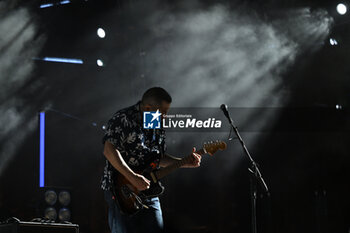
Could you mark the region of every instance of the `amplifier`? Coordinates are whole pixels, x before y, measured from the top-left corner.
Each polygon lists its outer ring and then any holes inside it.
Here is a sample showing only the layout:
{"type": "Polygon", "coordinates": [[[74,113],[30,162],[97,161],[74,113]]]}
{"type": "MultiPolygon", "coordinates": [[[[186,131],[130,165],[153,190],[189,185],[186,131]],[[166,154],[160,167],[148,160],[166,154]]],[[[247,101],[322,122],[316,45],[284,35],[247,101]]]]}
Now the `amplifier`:
{"type": "Polygon", "coordinates": [[[0,225],[0,233],[79,233],[79,225],[75,224],[70,224],[50,223],[32,222],[28,222],[18,221],[20,222],[9,223],[0,225]]]}

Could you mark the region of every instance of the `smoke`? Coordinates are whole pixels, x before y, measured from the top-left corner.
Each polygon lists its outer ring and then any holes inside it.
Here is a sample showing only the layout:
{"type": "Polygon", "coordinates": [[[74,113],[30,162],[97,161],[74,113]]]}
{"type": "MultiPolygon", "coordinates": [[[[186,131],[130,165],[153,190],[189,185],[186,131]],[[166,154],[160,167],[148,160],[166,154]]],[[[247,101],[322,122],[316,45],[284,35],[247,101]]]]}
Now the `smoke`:
{"type": "MultiPolygon", "coordinates": [[[[160,1],[136,1],[128,8],[111,10],[109,15],[103,16],[113,25],[107,33],[104,49],[107,59],[102,75],[115,77],[96,84],[96,77],[87,80],[90,74],[88,69],[81,89],[83,98],[78,99],[75,103],[84,106],[93,101],[100,107],[99,101],[103,101],[104,111],[99,113],[105,119],[115,107],[113,103],[106,105],[106,100],[119,99],[118,105],[122,107],[139,99],[144,90],[152,86],[162,86],[170,92],[174,100],[173,107],[219,107],[222,102],[231,107],[270,107],[283,106],[288,100],[288,92],[283,83],[283,76],[304,53],[311,54],[318,49],[328,34],[332,23],[331,17],[323,10],[310,11],[306,8],[287,10],[283,9],[278,12],[264,12],[264,17],[246,6],[231,8],[221,4],[206,6],[194,1],[177,2],[175,7],[160,1]],[[127,37],[127,42],[125,48],[115,40],[107,40],[113,34],[120,38],[127,37]]],[[[25,137],[8,137],[20,131],[22,135],[28,135],[35,126],[29,126],[28,122],[33,122],[35,107],[28,101],[42,85],[39,80],[31,77],[35,67],[31,58],[37,56],[44,38],[35,39],[37,28],[36,23],[26,9],[8,9],[8,4],[0,4],[0,12],[5,12],[0,21],[1,36],[0,41],[0,140],[1,148],[0,161],[11,161],[16,149],[5,151],[5,148],[18,148],[25,137]]],[[[253,112],[242,119],[234,119],[239,125],[256,124],[257,129],[276,117],[268,114],[257,114],[253,112]]],[[[93,39],[81,38],[81,44],[76,48],[81,48],[84,43],[94,49],[96,45],[93,39]]],[[[70,90],[66,89],[65,101],[76,97],[76,88],[70,90]]],[[[175,144],[182,142],[181,136],[171,135],[175,144]]],[[[6,162],[0,164],[0,175],[6,166],[6,162]]],[[[191,136],[191,141],[200,139],[191,136]]],[[[58,74],[52,72],[53,77],[58,74]]]]}
{"type": "Polygon", "coordinates": [[[43,38],[34,39],[37,28],[29,12],[25,8],[15,9],[11,9],[9,0],[1,3],[0,8],[1,15],[0,26],[0,86],[0,143],[1,147],[0,156],[0,176],[6,167],[22,144],[28,134],[34,130],[36,125],[36,117],[33,113],[33,108],[30,101],[26,97],[31,94],[35,93],[40,85],[39,81],[30,79],[35,67],[32,59],[40,50],[43,38]]]}
{"type": "Polygon", "coordinates": [[[149,27],[151,34],[143,39],[142,47],[147,48],[147,54],[145,60],[145,67],[151,71],[150,83],[166,86],[174,96],[175,104],[182,107],[216,107],[223,103],[237,107],[266,107],[283,106],[289,94],[281,87],[283,73],[292,65],[299,54],[320,44],[328,34],[331,20],[324,10],[311,12],[307,9],[287,10],[280,18],[267,20],[260,17],[247,9],[242,8],[231,10],[221,4],[204,9],[186,11],[178,13],[173,13],[168,10],[157,10],[145,21],[145,27],[149,27]]]}
{"type": "MultiPolygon", "coordinates": [[[[136,42],[130,41],[129,47],[133,46],[142,49],[143,61],[138,63],[137,69],[144,72],[146,82],[140,81],[136,84],[138,89],[143,90],[153,86],[162,86],[172,94],[174,101],[172,105],[176,107],[219,107],[223,102],[232,107],[239,107],[252,108],[250,114],[241,119],[234,119],[240,125],[255,125],[256,132],[266,124],[274,121],[279,115],[253,111],[257,107],[278,107],[285,106],[288,102],[289,93],[284,84],[284,76],[294,64],[297,59],[301,59],[304,54],[309,56],[321,47],[330,30],[333,20],[326,11],[321,9],[313,11],[307,8],[289,9],[282,9],[276,12],[264,12],[264,17],[246,6],[232,8],[219,4],[205,7],[199,3],[190,6],[178,4],[175,10],[170,7],[155,1],[147,1],[147,3],[140,3],[135,5],[127,17],[132,25],[140,21],[137,25],[134,34],[140,39],[136,42]]],[[[198,136],[171,135],[178,142],[198,140],[198,136]]],[[[120,58],[116,57],[112,66],[117,66],[120,58]]]]}

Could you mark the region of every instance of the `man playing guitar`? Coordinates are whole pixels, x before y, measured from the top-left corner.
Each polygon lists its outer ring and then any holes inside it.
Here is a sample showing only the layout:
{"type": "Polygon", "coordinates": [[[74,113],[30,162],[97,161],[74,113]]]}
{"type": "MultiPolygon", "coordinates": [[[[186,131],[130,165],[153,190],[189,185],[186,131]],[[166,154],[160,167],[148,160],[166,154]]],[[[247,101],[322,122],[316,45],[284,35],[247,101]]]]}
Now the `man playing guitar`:
{"type": "Polygon", "coordinates": [[[101,188],[105,193],[105,198],[109,206],[108,215],[109,226],[112,233],[149,232],[155,233],[163,231],[163,222],[162,213],[158,197],[149,197],[142,201],[143,208],[135,214],[131,215],[127,215],[122,212],[120,206],[116,200],[116,191],[114,188],[116,176],[123,176],[137,191],[144,191],[150,188],[151,180],[137,172],[145,169],[151,165],[155,167],[169,167],[182,160],[181,167],[195,168],[200,166],[201,159],[201,155],[197,153],[194,147],[191,154],[184,159],[175,157],[165,153],[165,133],[163,129],[144,129],[142,116],[144,111],[158,111],[163,114],[168,113],[172,99],[168,92],[162,88],[158,87],[154,87],[149,89],[144,93],[141,101],[134,105],[116,112],[109,121],[104,138],[103,136],[104,149],[103,153],[106,158],[106,164],[101,184],[101,188]]]}

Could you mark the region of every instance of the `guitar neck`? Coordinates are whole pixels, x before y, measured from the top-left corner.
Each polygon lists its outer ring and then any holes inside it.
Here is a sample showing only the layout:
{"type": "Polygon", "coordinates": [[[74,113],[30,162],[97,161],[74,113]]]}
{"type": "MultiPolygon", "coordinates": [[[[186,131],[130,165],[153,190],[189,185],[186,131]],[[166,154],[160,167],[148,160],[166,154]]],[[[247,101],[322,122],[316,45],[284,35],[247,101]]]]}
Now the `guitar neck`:
{"type": "MultiPolygon", "coordinates": [[[[155,172],[156,177],[159,179],[160,179],[166,176],[172,172],[176,170],[191,161],[191,155],[188,156],[184,157],[183,159],[176,162],[171,165],[168,166],[162,169],[155,172]]],[[[195,152],[201,155],[207,154],[206,153],[203,148],[198,151],[195,152]]]]}

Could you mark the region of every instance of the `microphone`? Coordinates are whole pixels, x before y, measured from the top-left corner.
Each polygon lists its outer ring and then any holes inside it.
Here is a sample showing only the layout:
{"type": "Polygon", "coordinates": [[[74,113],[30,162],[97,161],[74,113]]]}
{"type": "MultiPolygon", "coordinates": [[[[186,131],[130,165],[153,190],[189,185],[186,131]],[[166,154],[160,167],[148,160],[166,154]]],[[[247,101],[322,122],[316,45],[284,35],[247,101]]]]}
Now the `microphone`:
{"type": "Polygon", "coordinates": [[[226,104],[222,104],[220,107],[224,114],[228,120],[230,124],[232,124],[232,120],[228,111],[227,106],[226,104]]]}

